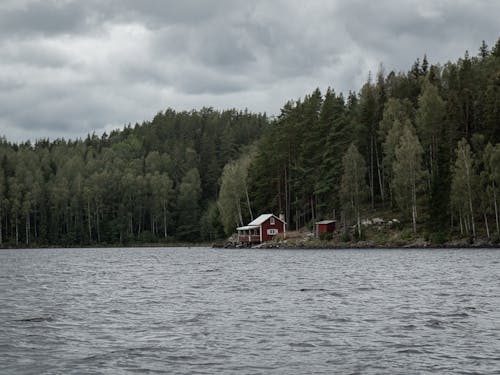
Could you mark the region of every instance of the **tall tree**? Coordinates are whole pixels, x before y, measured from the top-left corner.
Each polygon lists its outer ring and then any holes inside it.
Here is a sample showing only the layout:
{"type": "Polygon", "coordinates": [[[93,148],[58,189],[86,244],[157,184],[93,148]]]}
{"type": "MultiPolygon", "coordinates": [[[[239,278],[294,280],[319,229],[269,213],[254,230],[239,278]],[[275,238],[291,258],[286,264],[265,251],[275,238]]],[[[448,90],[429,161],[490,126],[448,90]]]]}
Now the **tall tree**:
{"type": "Polygon", "coordinates": [[[414,130],[410,126],[406,125],[403,129],[395,155],[395,160],[393,164],[393,187],[398,205],[405,214],[410,214],[414,233],[417,231],[417,199],[419,191],[421,190],[424,173],[422,165],[422,158],[423,150],[417,137],[414,130]]]}
{"type": "Polygon", "coordinates": [[[452,174],[451,197],[454,208],[458,211],[461,230],[467,233],[472,233],[473,237],[476,237],[475,215],[475,203],[476,199],[475,192],[477,181],[477,175],[474,166],[474,157],[472,153],[471,148],[467,140],[463,138],[458,144],[456,150],[456,160],[454,165],[452,174]]]}
{"type": "Polygon", "coordinates": [[[195,240],[199,238],[199,226],[200,210],[199,201],[201,197],[201,182],[199,173],[197,169],[193,168],[186,173],[179,186],[177,196],[177,212],[179,213],[176,237],[182,240],[195,240]]]}
{"type": "Polygon", "coordinates": [[[253,215],[248,188],[248,171],[251,161],[250,155],[246,155],[238,160],[227,164],[224,168],[221,179],[221,187],[217,203],[220,213],[220,217],[226,234],[230,235],[234,230],[237,225],[244,225],[244,220],[249,219],[253,220],[253,215]]]}
{"type": "Polygon", "coordinates": [[[445,117],[445,104],[438,91],[437,87],[426,81],[423,86],[422,92],[418,99],[418,107],[415,122],[418,135],[426,154],[425,161],[431,179],[437,168],[437,155],[442,133],[441,129],[443,129],[445,117]]]}
{"type": "Polygon", "coordinates": [[[361,236],[361,215],[360,217],[361,204],[366,196],[367,188],[365,178],[367,171],[365,161],[355,145],[352,143],[343,158],[343,172],[341,184],[341,194],[343,201],[343,209],[347,219],[355,219],[358,236],[361,236]]]}

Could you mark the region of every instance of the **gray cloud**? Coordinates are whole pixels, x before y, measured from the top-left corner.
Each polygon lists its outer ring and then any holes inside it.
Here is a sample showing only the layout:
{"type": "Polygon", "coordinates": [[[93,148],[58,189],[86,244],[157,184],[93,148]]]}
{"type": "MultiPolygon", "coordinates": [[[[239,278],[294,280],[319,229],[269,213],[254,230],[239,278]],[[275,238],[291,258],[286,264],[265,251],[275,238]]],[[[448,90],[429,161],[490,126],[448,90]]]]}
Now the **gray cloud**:
{"type": "Polygon", "coordinates": [[[130,123],[151,119],[157,111],[170,107],[181,110],[211,106],[219,109],[236,107],[276,114],[285,101],[303,96],[317,87],[333,86],[338,91],[358,90],[369,74],[383,62],[387,70],[407,70],[416,58],[426,53],[432,63],[458,59],[467,48],[474,55],[483,38],[492,45],[499,36],[496,16],[500,13],[500,4],[488,1],[407,0],[403,2],[391,0],[368,2],[359,0],[302,2],[297,0],[257,1],[229,0],[207,1],[200,0],[168,1],[146,0],[4,0],[0,5],[0,133],[15,141],[45,137],[81,137],[92,131],[101,132],[130,123]]]}

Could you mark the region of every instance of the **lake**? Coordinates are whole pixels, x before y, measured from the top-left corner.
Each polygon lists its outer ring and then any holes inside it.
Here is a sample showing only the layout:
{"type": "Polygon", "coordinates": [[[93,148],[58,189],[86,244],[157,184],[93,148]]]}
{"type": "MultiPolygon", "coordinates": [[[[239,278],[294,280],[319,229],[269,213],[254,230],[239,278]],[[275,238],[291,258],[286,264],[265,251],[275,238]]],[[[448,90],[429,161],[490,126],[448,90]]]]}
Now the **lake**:
{"type": "Polygon", "coordinates": [[[500,251],[492,249],[436,250],[274,250],[187,248],[113,248],[107,249],[0,250],[0,374],[161,373],[190,374],[381,374],[385,373],[500,374],[500,251]]]}

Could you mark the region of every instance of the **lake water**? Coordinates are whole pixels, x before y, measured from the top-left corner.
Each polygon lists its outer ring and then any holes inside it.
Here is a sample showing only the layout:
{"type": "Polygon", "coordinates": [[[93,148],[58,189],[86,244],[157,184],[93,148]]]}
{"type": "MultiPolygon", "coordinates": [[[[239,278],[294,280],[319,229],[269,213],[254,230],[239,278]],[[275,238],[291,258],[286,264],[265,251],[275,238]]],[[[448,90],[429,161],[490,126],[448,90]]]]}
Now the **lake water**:
{"type": "Polygon", "coordinates": [[[446,374],[500,374],[500,250],[239,250],[195,248],[116,248],[111,249],[0,250],[0,374],[143,373],[209,374],[384,374],[388,373],[411,374],[433,373],[446,374]]]}

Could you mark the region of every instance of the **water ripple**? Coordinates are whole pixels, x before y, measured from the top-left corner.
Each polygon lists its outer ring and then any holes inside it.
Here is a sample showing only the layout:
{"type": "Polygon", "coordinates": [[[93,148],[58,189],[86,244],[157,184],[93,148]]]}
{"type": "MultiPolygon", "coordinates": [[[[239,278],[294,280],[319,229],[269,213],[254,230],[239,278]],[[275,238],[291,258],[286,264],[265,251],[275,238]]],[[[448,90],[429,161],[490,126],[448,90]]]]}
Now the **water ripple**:
{"type": "Polygon", "coordinates": [[[188,248],[72,249],[0,250],[0,374],[161,373],[192,374],[275,374],[390,373],[497,374],[500,367],[500,282],[500,252],[496,250],[270,250],[188,248]]]}

